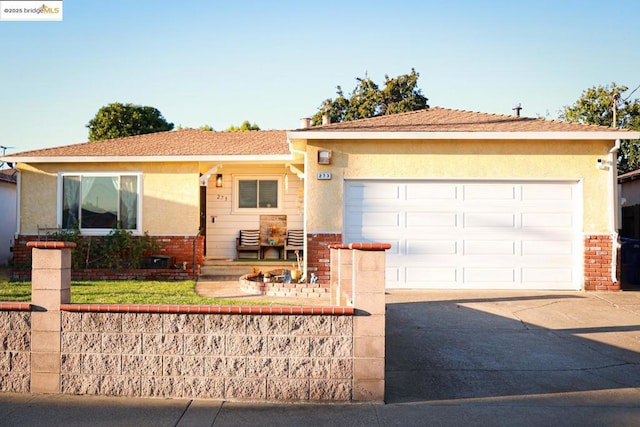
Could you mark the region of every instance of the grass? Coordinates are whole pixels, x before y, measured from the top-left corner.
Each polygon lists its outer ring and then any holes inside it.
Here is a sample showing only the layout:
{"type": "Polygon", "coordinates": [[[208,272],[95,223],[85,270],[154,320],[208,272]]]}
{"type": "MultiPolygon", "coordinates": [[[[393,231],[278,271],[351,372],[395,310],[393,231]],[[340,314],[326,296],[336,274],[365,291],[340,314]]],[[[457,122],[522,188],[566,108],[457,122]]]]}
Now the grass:
{"type": "MultiPolygon", "coordinates": [[[[150,281],[73,281],[71,285],[71,303],[134,304],[175,304],[198,305],[260,305],[269,303],[261,303],[203,297],[196,294],[195,289],[196,281],[178,281],[174,282],[150,281]]],[[[11,302],[31,302],[31,282],[6,281],[0,278],[0,301],[11,302]]]]}

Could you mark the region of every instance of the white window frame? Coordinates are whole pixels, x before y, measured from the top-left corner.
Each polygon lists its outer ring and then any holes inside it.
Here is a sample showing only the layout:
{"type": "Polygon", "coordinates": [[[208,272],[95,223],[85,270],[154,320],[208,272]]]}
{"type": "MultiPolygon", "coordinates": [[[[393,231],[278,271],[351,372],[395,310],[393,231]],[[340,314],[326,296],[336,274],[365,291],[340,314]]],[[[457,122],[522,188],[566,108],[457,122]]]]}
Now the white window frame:
{"type": "Polygon", "coordinates": [[[233,182],[232,205],[232,213],[241,214],[241,213],[254,214],[259,214],[284,213],[284,198],[283,177],[280,175],[233,175],[233,182]],[[270,181],[277,181],[277,200],[278,208],[239,208],[239,182],[245,180],[270,181]]]}
{"type": "MultiPolygon", "coordinates": [[[[63,220],[63,178],[67,176],[92,177],[111,177],[136,176],[137,207],[136,218],[136,229],[126,229],[136,235],[142,235],[142,206],[143,202],[142,183],[143,172],[119,171],[111,172],[62,172],[58,173],[57,184],[57,198],[56,215],[58,227],[61,227],[63,220]]],[[[112,229],[86,228],[80,228],[81,235],[100,236],[108,235],[112,229]]]]}

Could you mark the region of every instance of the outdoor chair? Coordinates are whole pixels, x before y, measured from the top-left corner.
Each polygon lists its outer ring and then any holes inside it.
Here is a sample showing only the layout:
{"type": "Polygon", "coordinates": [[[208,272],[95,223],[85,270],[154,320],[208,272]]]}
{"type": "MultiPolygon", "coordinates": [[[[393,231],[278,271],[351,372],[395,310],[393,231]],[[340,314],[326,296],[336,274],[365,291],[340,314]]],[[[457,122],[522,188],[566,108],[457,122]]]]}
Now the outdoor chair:
{"type": "Polygon", "coordinates": [[[255,252],[257,259],[260,259],[261,248],[260,243],[260,230],[239,230],[239,237],[236,238],[236,258],[239,259],[241,252],[255,252]]]}
{"type": "Polygon", "coordinates": [[[284,260],[288,259],[288,251],[298,251],[302,254],[304,247],[304,230],[288,230],[287,233],[284,250],[284,260]]]}

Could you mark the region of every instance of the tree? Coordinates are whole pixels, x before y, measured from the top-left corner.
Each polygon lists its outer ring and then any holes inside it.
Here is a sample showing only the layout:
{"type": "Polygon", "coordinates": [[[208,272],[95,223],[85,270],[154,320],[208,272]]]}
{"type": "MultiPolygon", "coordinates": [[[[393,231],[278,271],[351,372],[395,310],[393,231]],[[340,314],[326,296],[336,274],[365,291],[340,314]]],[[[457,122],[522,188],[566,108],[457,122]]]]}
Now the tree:
{"type": "Polygon", "coordinates": [[[247,120],[246,120],[238,127],[232,125],[228,128],[225,130],[228,132],[247,131],[260,130],[260,128],[256,123],[252,124],[247,120]]]}
{"type": "Polygon", "coordinates": [[[421,92],[417,85],[419,74],[412,68],[410,73],[398,76],[392,79],[386,74],[384,85],[382,89],[366,75],[362,78],[356,78],[357,83],[350,95],[346,98],[341,87],[337,86],[337,97],[333,99],[326,99],[321,105],[318,112],[313,116],[312,121],[314,125],[321,124],[323,115],[328,114],[332,122],[340,122],[403,112],[419,110],[428,108],[427,99],[421,92]]]}
{"type": "Polygon", "coordinates": [[[125,104],[119,103],[112,103],[100,108],[96,115],[87,125],[89,129],[89,141],[95,141],[172,130],[175,125],[166,121],[158,109],[153,107],[136,105],[129,103],[125,104]]]}
{"type": "MultiPolygon", "coordinates": [[[[578,123],[613,127],[634,130],[640,130],[640,100],[631,98],[636,89],[627,94],[628,86],[617,86],[615,82],[610,85],[593,87],[585,90],[573,106],[565,106],[559,116],[561,120],[578,123]]],[[[625,173],[640,168],[640,140],[623,140],[618,155],[618,173],[625,173]]]]}

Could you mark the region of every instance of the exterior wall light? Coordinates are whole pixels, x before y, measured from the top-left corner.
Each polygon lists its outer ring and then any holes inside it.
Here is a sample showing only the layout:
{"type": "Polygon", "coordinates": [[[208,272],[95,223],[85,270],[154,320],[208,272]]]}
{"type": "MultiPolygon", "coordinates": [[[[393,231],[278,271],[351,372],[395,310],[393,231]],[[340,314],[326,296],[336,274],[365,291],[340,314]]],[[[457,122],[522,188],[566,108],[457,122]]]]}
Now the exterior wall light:
{"type": "Polygon", "coordinates": [[[323,165],[329,165],[331,164],[332,156],[332,151],[330,150],[319,150],[318,152],[318,156],[317,163],[323,165]]]}
{"type": "Polygon", "coordinates": [[[602,159],[598,158],[600,159],[597,159],[596,168],[600,170],[605,170],[608,168],[608,164],[607,160],[602,159]]]}
{"type": "Polygon", "coordinates": [[[217,174],[216,177],[216,184],[215,184],[217,188],[221,188],[223,185],[223,175],[221,174],[217,174]]]}

